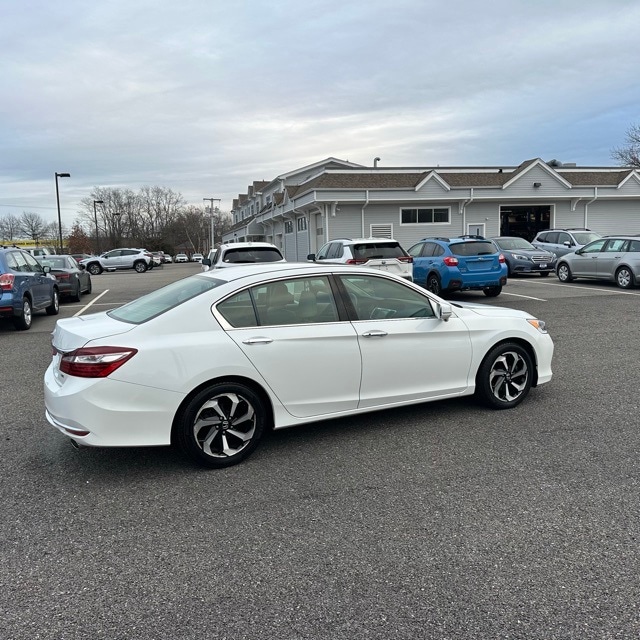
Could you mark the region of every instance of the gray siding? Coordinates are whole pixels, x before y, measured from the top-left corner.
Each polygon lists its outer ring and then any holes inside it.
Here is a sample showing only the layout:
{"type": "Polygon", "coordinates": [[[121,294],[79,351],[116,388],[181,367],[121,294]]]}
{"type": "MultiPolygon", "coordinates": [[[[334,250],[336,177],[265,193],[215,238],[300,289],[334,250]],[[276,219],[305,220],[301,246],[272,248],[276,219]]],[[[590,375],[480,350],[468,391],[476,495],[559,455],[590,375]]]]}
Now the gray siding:
{"type": "Polygon", "coordinates": [[[640,203],[637,201],[618,201],[614,202],[603,200],[597,200],[588,206],[588,227],[593,230],[603,235],[622,234],[640,234],[640,203]]]}

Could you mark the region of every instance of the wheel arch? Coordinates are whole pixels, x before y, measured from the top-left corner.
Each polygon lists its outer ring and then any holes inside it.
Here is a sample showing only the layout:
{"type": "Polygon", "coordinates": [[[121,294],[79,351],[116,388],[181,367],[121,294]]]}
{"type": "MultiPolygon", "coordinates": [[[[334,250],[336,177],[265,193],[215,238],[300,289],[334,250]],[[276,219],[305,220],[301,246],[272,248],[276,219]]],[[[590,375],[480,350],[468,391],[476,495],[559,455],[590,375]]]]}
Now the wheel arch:
{"type": "Polygon", "coordinates": [[[171,445],[175,444],[175,435],[178,419],[187,404],[199,393],[208,386],[219,383],[234,383],[241,384],[249,388],[260,397],[264,404],[267,411],[267,423],[264,430],[273,430],[274,426],[274,408],[268,393],[259,383],[252,379],[241,376],[232,375],[230,376],[223,376],[210,379],[200,384],[187,394],[180,404],[173,417],[171,431],[171,445]]]}
{"type": "Polygon", "coordinates": [[[632,283],[636,286],[640,285],[640,277],[636,277],[636,275],[632,267],[626,263],[623,263],[618,265],[615,271],[614,275],[614,279],[616,278],[619,271],[624,268],[624,269],[628,270],[631,275],[632,279],[632,283]]]}
{"type": "Polygon", "coordinates": [[[535,350],[532,344],[523,338],[517,337],[509,337],[511,338],[502,339],[491,345],[487,348],[476,373],[476,378],[480,369],[488,354],[496,347],[503,344],[516,344],[524,349],[528,354],[533,364],[532,381],[532,387],[536,387],[538,382],[538,362],[535,350]]]}

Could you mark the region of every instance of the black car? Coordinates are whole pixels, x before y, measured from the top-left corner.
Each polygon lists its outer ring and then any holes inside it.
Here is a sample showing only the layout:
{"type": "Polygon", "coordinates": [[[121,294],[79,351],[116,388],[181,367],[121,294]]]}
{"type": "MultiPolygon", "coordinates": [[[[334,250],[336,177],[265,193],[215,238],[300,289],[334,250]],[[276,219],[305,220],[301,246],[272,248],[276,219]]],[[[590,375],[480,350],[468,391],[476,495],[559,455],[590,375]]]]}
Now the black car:
{"type": "Polygon", "coordinates": [[[52,275],[56,278],[58,285],[60,296],[68,298],[75,302],[80,301],[81,294],[86,293],[91,293],[92,289],[92,284],[90,275],[83,265],[79,264],[76,259],[69,255],[48,255],[39,257],[38,260],[43,266],[48,266],[52,275]]]}
{"type": "Polygon", "coordinates": [[[42,266],[31,254],[16,247],[10,247],[0,246],[0,318],[11,318],[17,330],[26,330],[31,327],[33,312],[44,310],[49,315],[57,315],[59,311],[59,288],[56,280],[49,272],[50,268],[42,266]]]}

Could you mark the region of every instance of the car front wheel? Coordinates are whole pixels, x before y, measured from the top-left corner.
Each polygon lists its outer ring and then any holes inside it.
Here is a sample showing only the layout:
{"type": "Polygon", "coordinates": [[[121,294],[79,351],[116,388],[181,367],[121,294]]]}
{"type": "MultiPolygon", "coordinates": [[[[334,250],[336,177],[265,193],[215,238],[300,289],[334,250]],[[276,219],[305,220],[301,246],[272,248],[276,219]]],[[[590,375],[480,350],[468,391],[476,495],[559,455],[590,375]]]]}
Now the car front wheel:
{"type": "Polygon", "coordinates": [[[26,330],[30,329],[32,322],[32,309],[30,300],[26,297],[22,300],[22,315],[14,317],[13,320],[14,325],[17,330],[26,330]]]}
{"type": "Polygon", "coordinates": [[[97,275],[101,274],[103,270],[101,266],[100,265],[96,263],[91,263],[87,268],[88,272],[92,275],[97,275]]]}
{"type": "Polygon", "coordinates": [[[134,264],[134,268],[136,272],[140,273],[144,273],[147,269],[147,265],[142,261],[139,261],[134,264]]]}
{"type": "Polygon", "coordinates": [[[264,403],[254,391],[242,384],[221,382],[210,385],[197,394],[183,409],[176,422],[176,441],[180,448],[191,458],[202,465],[215,468],[227,467],[239,463],[251,454],[256,447],[263,433],[267,419],[264,403]]]}
{"type": "Polygon", "coordinates": [[[518,405],[527,395],[532,385],[533,365],[529,353],[522,347],[515,343],[503,343],[493,348],[485,357],[478,371],[476,378],[476,396],[485,404],[496,409],[506,409],[518,405]]]}
{"type": "Polygon", "coordinates": [[[617,285],[621,288],[626,289],[633,287],[633,275],[629,268],[625,267],[620,267],[616,273],[615,277],[617,285]]]}
{"type": "Polygon", "coordinates": [[[573,277],[571,271],[569,267],[566,263],[561,263],[557,269],[557,276],[560,281],[566,283],[573,281],[573,277]]]}

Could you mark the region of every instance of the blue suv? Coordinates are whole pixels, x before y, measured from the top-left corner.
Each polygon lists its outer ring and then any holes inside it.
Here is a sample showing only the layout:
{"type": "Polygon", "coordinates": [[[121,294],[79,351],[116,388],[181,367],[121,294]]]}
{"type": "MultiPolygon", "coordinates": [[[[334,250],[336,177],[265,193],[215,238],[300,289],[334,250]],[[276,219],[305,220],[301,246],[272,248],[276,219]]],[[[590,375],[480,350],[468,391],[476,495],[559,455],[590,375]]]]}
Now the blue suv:
{"type": "Polygon", "coordinates": [[[446,292],[469,290],[482,290],[488,297],[498,296],[507,280],[508,269],[505,258],[491,241],[479,236],[460,236],[451,238],[445,237],[424,238],[408,250],[409,255],[413,257],[413,280],[435,294],[440,295],[446,292]]]}
{"type": "Polygon", "coordinates": [[[59,311],[59,293],[55,278],[49,275],[50,267],[43,267],[31,254],[16,247],[0,246],[0,318],[11,318],[17,330],[28,330],[31,326],[33,312],[45,310],[48,315],[57,315],[59,311]]]}

